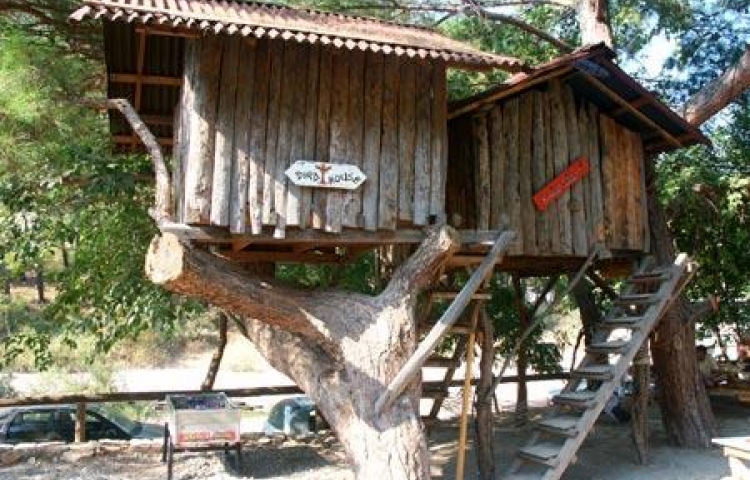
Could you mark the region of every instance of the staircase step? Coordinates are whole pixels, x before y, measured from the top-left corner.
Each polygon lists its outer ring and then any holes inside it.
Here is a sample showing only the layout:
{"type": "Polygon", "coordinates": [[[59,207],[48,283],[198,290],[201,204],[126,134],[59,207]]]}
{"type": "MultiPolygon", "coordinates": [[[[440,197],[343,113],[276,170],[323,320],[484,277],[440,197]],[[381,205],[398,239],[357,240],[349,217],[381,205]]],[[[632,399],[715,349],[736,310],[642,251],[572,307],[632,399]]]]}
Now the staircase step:
{"type": "Polygon", "coordinates": [[[553,434],[569,437],[575,437],[578,433],[577,426],[580,420],[580,417],[572,415],[557,415],[537,422],[535,426],[538,430],[553,434]]]}
{"type": "Polygon", "coordinates": [[[586,348],[587,353],[600,354],[620,354],[626,351],[630,344],[630,340],[613,340],[599,343],[593,343],[586,348]]]}
{"type": "Polygon", "coordinates": [[[596,401],[597,392],[593,391],[580,391],[578,392],[569,392],[556,395],[552,398],[552,402],[558,405],[566,405],[581,408],[588,408],[596,401]]]}
{"type": "Polygon", "coordinates": [[[523,447],[518,451],[518,456],[523,459],[551,467],[554,467],[557,463],[557,457],[562,447],[561,445],[547,442],[543,442],[531,446],[523,447]]]}
{"type": "Polygon", "coordinates": [[[425,362],[424,366],[428,367],[447,368],[454,367],[460,363],[452,358],[448,358],[439,356],[430,356],[425,362]]]}
{"type": "Polygon", "coordinates": [[[636,284],[650,283],[661,282],[669,279],[670,277],[669,271],[665,270],[654,270],[656,271],[647,272],[636,274],[627,279],[627,283],[636,284]]]}
{"type": "Polygon", "coordinates": [[[602,322],[602,326],[609,328],[627,328],[636,329],[640,327],[644,318],[640,316],[618,316],[618,317],[607,319],[602,322]]]}
{"type": "Polygon", "coordinates": [[[616,299],[614,303],[619,306],[642,305],[648,305],[657,303],[660,299],[660,297],[656,295],[651,293],[645,294],[632,294],[622,295],[616,299]]]}
{"type": "Polygon", "coordinates": [[[594,380],[608,381],[613,379],[613,370],[611,365],[607,364],[595,364],[577,368],[577,369],[571,372],[572,377],[594,380]]]}

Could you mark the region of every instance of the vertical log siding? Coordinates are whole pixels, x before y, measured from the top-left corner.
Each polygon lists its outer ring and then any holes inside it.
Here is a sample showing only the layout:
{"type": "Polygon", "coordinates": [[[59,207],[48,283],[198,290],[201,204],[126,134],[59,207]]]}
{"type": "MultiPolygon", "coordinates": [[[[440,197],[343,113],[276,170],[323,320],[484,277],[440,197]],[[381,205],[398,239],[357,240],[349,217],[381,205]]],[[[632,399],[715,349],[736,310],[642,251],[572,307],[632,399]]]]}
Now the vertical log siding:
{"type": "Polygon", "coordinates": [[[602,242],[612,251],[648,251],[647,218],[643,205],[645,194],[643,165],[644,157],[641,137],[599,112],[595,106],[578,97],[568,85],[554,80],[547,83],[547,88],[532,90],[498,102],[490,107],[454,118],[449,122],[450,158],[448,173],[446,209],[450,223],[461,229],[497,229],[505,218],[519,235],[511,254],[529,256],[571,256],[586,257],[595,243],[602,242]],[[542,213],[533,205],[532,196],[581,156],[589,159],[590,173],[574,185],[542,213]]]}
{"type": "Polygon", "coordinates": [[[226,227],[234,234],[269,234],[282,239],[288,229],[314,229],[340,234],[344,229],[391,230],[421,226],[445,219],[446,183],[448,165],[446,68],[443,63],[404,59],[371,52],[341,50],[278,40],[256,40],[211,36],[187,41],[184,85],[177,124],[175,196],[179,222],[226,227]],[[283,172],[297,160],[356,164],[368,177],[364,185],[355,191],[313,189],[294,185],[283,172]]]}

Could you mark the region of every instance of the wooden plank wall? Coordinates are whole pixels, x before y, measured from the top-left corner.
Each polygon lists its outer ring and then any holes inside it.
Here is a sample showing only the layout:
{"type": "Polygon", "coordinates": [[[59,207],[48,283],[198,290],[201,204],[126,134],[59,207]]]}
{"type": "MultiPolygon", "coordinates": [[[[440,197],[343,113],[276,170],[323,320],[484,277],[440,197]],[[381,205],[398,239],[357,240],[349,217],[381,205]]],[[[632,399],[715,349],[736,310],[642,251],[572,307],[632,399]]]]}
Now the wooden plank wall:
{"type": "Polygon", "coordinates": [[[497,103],[488,109],[454,118],[449,125],[450,158],[446,208],[452,225],[462,229],[497,229],[504,218],[519,236],[510,252],[514,255],[543,256],[587,256],[595,243],[603,242],[612,250],[645,250],[647,246],[642,142],[639,136],[599,113],[596,107],[580,98],[564,83],[553,79],[544,89],[532,90],[497,103]],[[532,196],[582,155],[589,159],[591,172],[542,213],[533,205],[532,196]]]}
{"type": "Polygon", "coordinates": [[[288,228],[311,228],[337,233],[347,228],[375,231],[422,226],[444,218],[447,159],[447,110],[445,65],[355,50],[329,48],[291,42],[210,36],[187,40],[185,78],[178,120],[175,178],[175,200],[180,222],[228,227],[231,232],[259,234],[271,226],[274,237],[283,238],[288,228]],[[356,164],[369,178],[361,188],[352,192],[296,187],[285,176],[286,169],[297,160],[356,164]]]}

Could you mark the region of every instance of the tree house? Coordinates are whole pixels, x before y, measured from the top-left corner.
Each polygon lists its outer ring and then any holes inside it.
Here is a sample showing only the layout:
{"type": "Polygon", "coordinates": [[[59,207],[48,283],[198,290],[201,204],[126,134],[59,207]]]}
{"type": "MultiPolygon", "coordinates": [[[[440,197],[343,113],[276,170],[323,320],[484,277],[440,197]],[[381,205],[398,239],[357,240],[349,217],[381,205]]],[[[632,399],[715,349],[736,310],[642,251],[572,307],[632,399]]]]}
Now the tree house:
{"type": "MultiPolygon", "coordinates": [[[[339,259],[337,247],[346,247],[349,252],[386,244],[414,244],[423,241],[425,225],[448,223],[459,229],[465,242],[477,246],[464,257],[468,263],[481,260],[482,242],[494,239],[505,221],[518,238],[499,267],[528,273],[572,270],[580,266],[595,245],[603,245],[615,260],[649,251],[644,165],[647,155],[707,140],[612,62],[613,53],[604,47],[587,48],[531,70],[516,59],[482,52],[426,29],[363,18],[255,3],[194,1],[85,0],[72,19],[103,18],[109,98],[128,98],[164,148],[172,151],[173,221],[161,227],[192,241],[213,244],[235,261],[324,261],[339,259]],[[482,69],[501,68],[519,74],[493,90],[449,106],[446,85],[447,68],[482,69]]],[[[137,137],[121,116],[113,113],[110,119],[114,142],[123,150],[139,149],[137,137]]]]}
{"type": "Polygon", "coordinates": [[[509,249],[509,255],[549,261],[585,257],[598,242],[614,258],[650,251],[646,195],[645,161],[658,153],[707,141],[698,129],[691,126],[625,73],[613,62],[614,52],[603,46],[592,46],[538,67],[531,73],[517,75],[499,87],[450,106],[449,125],[450,146],[446,206],[449,221],[459,229],[493,230],[498,228],[504,215],[519,238],[509,249]]]}
{"type": "MultiPolygon", "coordinates": [[[[173,225],[165,227],[197,241],[243,245],[255,251],[293,244],[306,246],[363,244],[418,243],[424,238],[422,227],[445,221],[445,187],[448,159],[446,70],[450,68],[523,70],[520,60],[482,52],[427,29],[362,18],[255,3],[194,1],[186,2],[119,0],[89,0],[71,17],[78,20],[88,17],[103,18],[110,97],[127,97],[165,147],[172,149],[173,225]]],[[[111,125],[115,142],[123,149],[135,148],[138,142],[123,119],[113,113],[111,125]]]]}

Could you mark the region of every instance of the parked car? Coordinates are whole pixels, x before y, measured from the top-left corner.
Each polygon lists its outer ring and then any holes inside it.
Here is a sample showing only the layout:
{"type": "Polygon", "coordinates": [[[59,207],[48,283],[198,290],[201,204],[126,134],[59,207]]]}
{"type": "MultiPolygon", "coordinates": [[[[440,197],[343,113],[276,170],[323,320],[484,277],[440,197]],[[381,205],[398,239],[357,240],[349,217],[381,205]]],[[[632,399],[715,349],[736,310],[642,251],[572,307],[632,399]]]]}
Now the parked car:
{"type": "MultiPolygon", "coordinates": [[[[50,441],[61,441],[70,442],[74,441],[75,431],[76,405],[44,405],[15,407],[0,410],[0,442],[7,443],[50,441]]],[[[86,408],[86,417],[85,440],[115,439],[126,440],[137,438],[161,438],[165,429],[162,425],[150,424],[134,421],[121,414],[95,406],[86,408]]]]}

